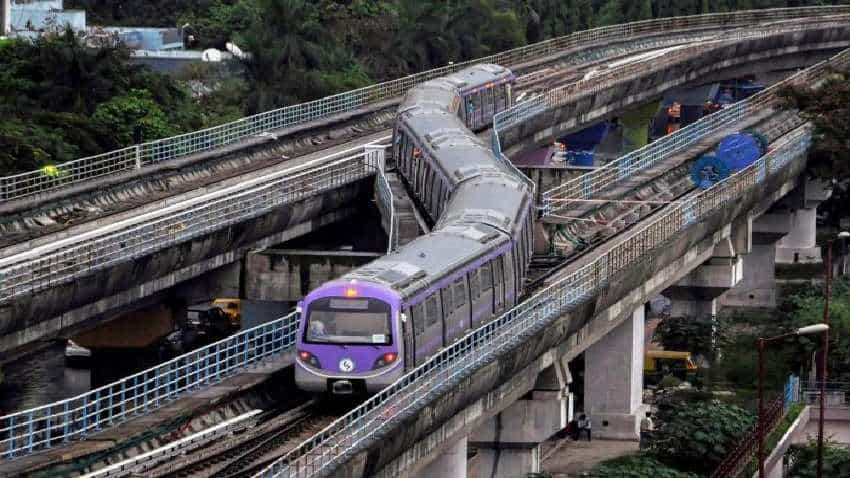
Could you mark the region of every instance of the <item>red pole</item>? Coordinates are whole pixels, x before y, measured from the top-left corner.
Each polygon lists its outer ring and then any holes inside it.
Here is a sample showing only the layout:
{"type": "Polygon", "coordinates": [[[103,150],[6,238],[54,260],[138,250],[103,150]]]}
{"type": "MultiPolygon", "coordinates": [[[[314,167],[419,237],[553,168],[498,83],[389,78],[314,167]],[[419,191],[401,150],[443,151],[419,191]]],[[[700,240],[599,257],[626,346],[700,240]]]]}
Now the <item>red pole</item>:
{"type": "MultiPolygon", "coordinates": [[[[817,478],[823,478],[823,440],[824,432],[825,386],[827,379],[827,360],[829,344],[829,330],[827,329],[823,334],[822,354],[820,365],[820,384],[818,434],[817,463],[817,478]]],[[[825,280],[825,294],[824,323],[830,325],[830,313],[829,309],[830,305],[832,266],[832,242],[831,240],[827,242],[826,275],[825,280]]]]}
{"type": "Polygon", "coordinates": [[[765,340],[759,337],[758,342],[758,415],[756,424],[758,437],[758,464],[759,478],[765,478],[764,465],[764,413],[763,392],[764,370],[764,350],[765,340]]]}

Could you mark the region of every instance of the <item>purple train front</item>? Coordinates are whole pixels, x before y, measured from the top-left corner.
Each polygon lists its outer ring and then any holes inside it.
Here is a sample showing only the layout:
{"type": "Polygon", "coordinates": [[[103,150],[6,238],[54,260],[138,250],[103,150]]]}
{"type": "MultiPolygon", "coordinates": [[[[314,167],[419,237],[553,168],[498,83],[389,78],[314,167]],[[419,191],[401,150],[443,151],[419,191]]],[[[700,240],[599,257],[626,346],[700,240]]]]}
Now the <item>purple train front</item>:
{"type": "Polygon", "coordinates": [[[400,338],[401,325],[399,320],[400,298],[393,290],[377,284],[354,281],[333,281],[323,285],[309,294],[302,304],[297,341],[296,380],[300,388],[313,392],[328,392],[337,394],[366,393],[376,391],[392,382],[401,375],[403,369],[401,357],[403,353],[403,342],[400,338]]]}
{"type": "MultiPolygon", "coordinates": [[[[307,391],[338,394],[377,392],[461,337],[510,309],[522,294],[532,247],[534,184],[510,167],[470,131],[469,118],[477,118],[477,123],[489,121],[494,113],[510,105],[511,72],[495,65],[479,65],[413,89],[400,107],[394,132],[394,151],[398,169],[420,207],[434,225],[431,232],[366,265],[353,270],[339,280],[326,283],[309,294],[303,303],[297,343],[296,385],[307,391]],[[478,115],[458,115],[461,99],[470,95],[494,101],[478,115]]],[[[471,112],[482,110],[474,98],[467,103],[471,112]]]]}

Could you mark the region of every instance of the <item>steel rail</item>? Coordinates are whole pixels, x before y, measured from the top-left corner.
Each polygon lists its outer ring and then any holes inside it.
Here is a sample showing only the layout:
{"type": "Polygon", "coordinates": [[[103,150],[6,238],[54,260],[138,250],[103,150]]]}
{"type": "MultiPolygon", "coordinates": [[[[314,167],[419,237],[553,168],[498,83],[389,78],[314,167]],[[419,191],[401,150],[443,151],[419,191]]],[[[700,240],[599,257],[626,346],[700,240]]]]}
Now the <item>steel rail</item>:
{"type": "MultiPolygon", "coordinates": [[[[777,93],[787,86],[803,83],[812,79],[811,70],[802,70],[794,75],[763,90],[747,99],[722,109],[654,142],[621,157],[589,173],[570,180],[543,193],[540,206],[543,217],[554,215],[570,206],[574,200],[592,199],[595,195],[637,172],[652,166],[670,154],[691,146],[703,138],[729,126],[738,123],[748,116],[761,110],[776,106],[779,100],[777,93]]],[[[564,101],[563,97],[578,94],[578,89],[553,92],[548,99],[549,103],[532,108],[524,104],[517,105],[518,111],[513,114],[523,115],[523,121],[550,107],[556,107],[564,101]]],[[[850,63],[850,53],[845,51],[832,59],[830,65],[835,68],[846,68],[850,63]]],[[[665,59],[665,63],[674,63],[680,60],[686,50],[681,50],[669,58],[665,59]]],[[[504,118],[498,117],[494,121],[494,131],[504,126],[495,126],[496,122],[501,122],[504,118]]],[[[518,121],[506,118],[506,122],[518,121]]],[[[611,74],[623,73],[616,70],[611,74]]]]}
{"type": "Polygon", "coordinates": [[[807,126],[788,135],[771,151],[751,165],[682,204],[669,206],[664,214],[619,242],[611,249],[589,264],[555,282],[493,321],[471,332],[395,382],[268,467],[256,476],[298,478],[327,475],[348,458],[363,450],[432,400],[499,355],[521,344],[556,319],[591,297],[603,286],[616,278],[619,273],[645,257],[691,225],[737,199],[794,160],[803,157],[810,143],[811,133],[807,126]]]}

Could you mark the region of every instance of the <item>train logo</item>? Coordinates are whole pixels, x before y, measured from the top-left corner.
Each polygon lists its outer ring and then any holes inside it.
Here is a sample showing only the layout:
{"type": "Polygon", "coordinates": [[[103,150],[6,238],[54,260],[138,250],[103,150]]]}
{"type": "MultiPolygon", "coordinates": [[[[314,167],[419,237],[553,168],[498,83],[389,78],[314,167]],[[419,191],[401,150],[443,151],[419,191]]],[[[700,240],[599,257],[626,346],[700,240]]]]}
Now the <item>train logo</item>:
{"type": "Polygon", "coordinates": [[[340,371],[348,373],[353,371],[355,367],[355,364],[353,360],[349,358],[344,358],[340,360],[338,367],[340,371]]]}

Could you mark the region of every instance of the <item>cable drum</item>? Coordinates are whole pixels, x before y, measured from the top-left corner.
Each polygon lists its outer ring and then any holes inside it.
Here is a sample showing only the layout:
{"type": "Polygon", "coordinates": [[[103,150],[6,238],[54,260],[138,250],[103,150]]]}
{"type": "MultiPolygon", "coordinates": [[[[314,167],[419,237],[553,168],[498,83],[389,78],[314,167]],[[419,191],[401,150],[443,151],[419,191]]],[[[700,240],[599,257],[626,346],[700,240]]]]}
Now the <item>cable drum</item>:
{"type": "Polygon", "coordinates": [[[726,164],[713,155],[704,155],[695,162],[691,170],[691,179],[697,187],[704,190],[710,188],[719,182],[729,177],[730,171],[726,164]]]}
{"type": "Polygon", "coordinates": [[[716,155],[719,160],[725,164],[730,171],[738,171],[747,167],[758,159],[764,151],[764,147],[761,141],[754,134],[744,133],[738,133],[727,136],[723,139],[718,146],[716,155]]]}

